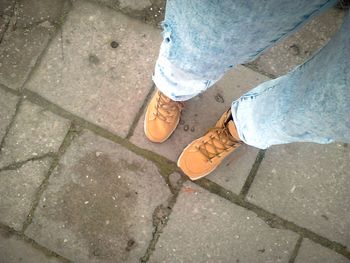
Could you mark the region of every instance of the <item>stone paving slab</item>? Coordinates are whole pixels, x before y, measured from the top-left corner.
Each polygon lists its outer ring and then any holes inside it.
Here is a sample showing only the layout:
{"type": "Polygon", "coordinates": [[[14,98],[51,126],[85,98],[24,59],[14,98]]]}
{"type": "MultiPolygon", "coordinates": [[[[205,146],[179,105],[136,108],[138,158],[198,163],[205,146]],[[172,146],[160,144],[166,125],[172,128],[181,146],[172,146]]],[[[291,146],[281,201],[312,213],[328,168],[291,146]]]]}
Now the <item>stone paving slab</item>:
{"type": "Polygon", "coordinates": [[[80,137],[74,140],[63,156],[57,168],[50,177],[48,188],[43,194],[31,224],[25,234],[37,241],[38,243],[75,262],[117,262],[138,262],[139,258],[143,256],[152,237],[152,214],[156,207],[167,201],[170,196],[170,191],[155,165],[114,143],[85,131],[80,137]]]}
{"type": "Polygon", "coordinates": [[[23,84],[35,64],[38,57],[46,46],[49,39],[50,31],[45,28],[40,26],[29,29],[25,29],[19,28],[13,31],[11,25],[5,34],[0,46],[0,83],[15,90],[19,89],[23,84]]]}
{"type": "Polygon", "coordinates": [[[283,75],[297,66],[303,63],[314,54],[329,41],[332,36],[338,31],[345,15],[346,11],[335,8],[333,8],[321,15],[314,18],[299,30],[287,38],[272,47],[251,64],[258,69],[264,72],[277,76],[283,75]]]}
{"type": "Polygon", "coordinates": [[[307,239],[304,239],[301,246],[298,254],[296,258],[295,263],[349,263],[350,261],[341,255],[329,249],[315,243],[307,239]]]}
{"type": "Polygon", "coordinates": [[[38,106],[27,101],[24,101],[20,107],[18,115],[16,116],[13,124],[4,142],[3,148],[1,149],[0,156],[0,168],[14,163],[23,161],[49,153],[57,152],[69,128],[70,122],[38,106]]]}
{"type": "Polygon", "coordinates": [[[0,191],[1,195],[0,202],[0,221],[5,224],[17,230],[21,230],[24,222],[31,209],[32,203],[35,197],[36,192],[47,174],[51,161],[50,157],[41,160],[28,162],[18,169],[0,171],[0,191]]]}
{"type": "Polygon", "coordinates": [[[62,23],[62,16],[65,10],[66,12],[69,4],[67,0],[18,0],[18,9],[16,13],[16,27],[22,27],[26,28],[34,26],[41,23],[45,25],[55,27],[53,26],[62,23]]]}
{"type": "MultiPolygon", "coordinates": [[[[149,0],[119,0],[119,8],[129,8],[136,11],[140,11],[146,8],[149,8],[152,4],[153,3],[149,0]]],[[[105,0],[103,1],[111,3],[114,1],[112,0],[105,0]]]]}
{"type": "Polygon", "coordinates": [[[212,263],[241,262],[257,263],[266,262],[288,262],[290,256],[294,248],[297,239],[297,235],[290,231],[271,228],[267,225],[253,213],[213,194],[187,181],[181,191],[168,222],[156,245],[155,250],[151,256],[149,262],[154,263],[167,262],[165,263],[178,262],[208,262],[212,263]]]}
{"type": "Polygon", "coordinates": [[[159,46],[161,42],[160,31],[152,27],[107,8],[102,8],[90,3],[77,1],[69,14],[60,34],[56,36],[47,51],[35,73],[25,87],[38,93],[54,103],[83,118],[105,128],[114,133],[121,136],[126,136],[133,120],[137,113],[152,85],[151,77],[159,46]]]}
{"type": "Polygon", "coordinates": [[[5,10],[5,15],[0,17],[0,33],[0,39],[4,36],[0,46],[0,83],[16,90],[21,88],[29,74],[33,68],[39,56],[47,45],[51,34],[55,31],[56,27],[61,21],[63,12],[67,10],[69,2],[60,0],[25,0],[17,1],[16,7],[13,6],[15,1],[5,0],[0,3],[0,10],[5,10]],[[9,21],[11,15],[11,21],[5,34],[6,25],[9,21]],[[13,13],[14,8],[15,12],[13,13]]]}
{"type": "MultiPolygon", "coordinates": [[[[240,66],[227,74],[213,87],[204,93],[186,102],[181,118],[180,124],[171,137],[165,142],[161,144],[152,143],[145,137],[143,128],[144,120],[144,113],[138,123],[133,136],[131,138],[131,142],[142,148],[150,150],[162,155],[175,162],[182,151],[190,142],[206,133],[216,122],[222,114],[225,111],[231,106],[231,102],[259,84],[269,79],[268,78],[245,67],[240,66]]],[[[244,147],[228,157],[220,168],[207,178],[225,185],[228,189],[238,193],[243,185],[246,177],[256,158],[257,149],[250,147],[244,147]]]]}
{"type": "Polygon", "coordinates": [[[279,216],[311,230],[334,241],[339,242],[344,245],[350,247],[350,161],[350,147],[337,144],[323,145],[300,143],[273,147],[268,150],[247,196],[248,200],[279,216]]]}
{"type": "Polygon", "coordinates": [[[0,90],[0,142],[2,139],[6,132],[6,130],[12,119],[15,113],[16,107],[16,105],[18,101],[18,97],[15,96],[3,90],[0,90]]]}
{"type": "Polygon", "coordinates": [[[0,3],[0,16],[5,16],[5,15],[9,16],[12,15],[14,6],[15,4],[15,0],[2,0],[0,3]]]}
{"type": "Polygon", "coordinates": [[[3,263],[62,263],[66,262],[52,256],[48,256],[38,249],[33,247],[33,245],[8,232],[4,230],[0,229],[0,262],[3,263]]]}

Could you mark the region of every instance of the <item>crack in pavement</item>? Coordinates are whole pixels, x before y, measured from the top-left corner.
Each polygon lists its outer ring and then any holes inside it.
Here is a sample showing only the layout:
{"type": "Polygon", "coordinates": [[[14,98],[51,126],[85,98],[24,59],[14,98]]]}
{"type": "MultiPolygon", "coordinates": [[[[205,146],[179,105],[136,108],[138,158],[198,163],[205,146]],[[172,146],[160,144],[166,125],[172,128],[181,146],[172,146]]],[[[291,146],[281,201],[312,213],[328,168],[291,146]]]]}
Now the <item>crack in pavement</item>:
{"type": "Polygon", "coordinates": [[[182,178],[181,177],[179,184],[179,186],[175,193],[174,192],[170,198],[169,198],[166,206],[162,204],[155,208],[152,218],[153,220],[153,225],[154,229],[152,234],[152,238],[150,242],[144,255],[140,259],[140,263],[145,263],[149,261],[150,257],[152,254],[163,230],[166,226],[169,220],[171,214],[175,205],[183,184],[186,181],[182,178]]]}
{"type": "Polygon", "coordinates": [[[298,254],[299,251],[302,244],[303,238],[304,237],[300,236],[297,241],[294,249],[292,253],[288,262],[289,263],[294,263],[298,254]]]}
{"type": "Polygon", "coordinates": [[[45,158],[48,157],[54,158],[55,156],[55,154],[51,152],[45,154],[44,155],[32,157],[30,158],[19,162],[15,162],[8,165],[0,168],[0,172],[10,170],[16,170],[20,168],[27,163],[31,161],[37,161],[45,158]]]}
{"type": "Polygon", "coordinates": [[[60,159],[75,138],[76,136],[80,134],[80,129],[72,122],[70,127],[58,151],[57,155],[55,155],[50,166],[45,178],[37,190],[35,197],[32,203],[30,211],[27,216],[26,220],[24,221],[23,226],[21,232],[25,232],[28,227],[32,222],[34,214],[38,206],[41,197],[44,191],[46,190],[50,176],[55,169],[59,163],[60,159]]]}

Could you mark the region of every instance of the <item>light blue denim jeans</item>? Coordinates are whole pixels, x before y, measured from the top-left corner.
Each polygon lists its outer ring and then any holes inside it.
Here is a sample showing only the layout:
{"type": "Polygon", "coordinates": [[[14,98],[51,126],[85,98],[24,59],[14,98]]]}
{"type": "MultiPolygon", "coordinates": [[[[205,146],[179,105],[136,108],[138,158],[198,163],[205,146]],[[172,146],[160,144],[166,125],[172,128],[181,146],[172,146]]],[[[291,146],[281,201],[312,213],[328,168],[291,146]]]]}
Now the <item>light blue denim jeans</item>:
{"type": "MultiPolygon", "coordinates": [[[[168,0],[163,28],[163,39],[153,78],[156,85],[164,94],[177,101],[188,100],[209,88],[229,70],[239,64],[246,63],[253,60],[269,47],[301,27],[306,21],[335,4],[332,0],[179,0],[168,0]]],[[[348,15],[341,29],[332,40],[309,60],[286,75],[261,84],[232,103],[232,114],[241,139],[247,144],[263,149],[273,145],[294,142],[302,142],[329,143],[334,141],[350,143],[350,16],[348,15]]]]}

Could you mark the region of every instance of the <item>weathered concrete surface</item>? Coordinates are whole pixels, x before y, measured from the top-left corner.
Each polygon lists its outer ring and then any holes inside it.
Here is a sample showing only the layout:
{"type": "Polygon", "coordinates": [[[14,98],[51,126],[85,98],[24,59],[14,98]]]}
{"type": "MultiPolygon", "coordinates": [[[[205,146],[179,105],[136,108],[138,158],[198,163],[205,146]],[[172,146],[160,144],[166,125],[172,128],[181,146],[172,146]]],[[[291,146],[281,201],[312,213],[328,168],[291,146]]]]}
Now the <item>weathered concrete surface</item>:
{"type": "Polygon", "coordinates": [[[16,107],[16,105],[18,101],[18,97],[15,96],[5,91],[0,89],[0,142],[2,139],[6,132],[6,130],[12,119],[15,113],[16,107]]]}
{"type": "Polygon", "coordinates": [[[286,219],[311,230],[334,241],[338,241],[344,245],[350,247],[350,163],[350,147],[336,144],[328,145],[305,144],[300,143],[274,147],[268,150],[254,181],[248,195],[248,200],[286,219]]]}
{"type": "Polygon", "coordinates": [[[142,10],[146,8],[151,6],[152,2],[149,0],[119,0],[119,4],[120,8],[128,8],[136,10],[142,10]]]}
{"type": "Polygon", "coordinates": [[[15,0],[2,0],[0,3],[0,16],[4,16],[6,15],[11,16],[13,13],[14,6],[15,4],[15,0]]]}
{"type": "Polygon", "coordinates": [[[60,161],[59,165],[50,178],[48,187],[42,197],[32,223],[25,233],[42,245],[75,262],[136,262],[143,256],[152,237],[152,213],[157,206],[167,201],[170,196],[170,192],[163,179],[153,164],[116,144],[85,131],[81,136],[74,141],[60,161]]]}
{"type": "Polygon", "coordinates": [[[13,13],[15,4],[15,0],[2,0],[0,3],[0,44],[6,30],[8,26],[8,24],[13,13]]]}
{"type": "Polygon", "coordinates": [[[155,263],[156,262],[213,262],[217,263],[234,262],[247,262],[251,263],[270,262],[288,262],[289,257],[293,249],[297,238],[296,234],[285,230],[273,229],[268,226],[253,213],[248,211],[202,189],[191,183],[187,182],[182,190],[164,231],[161,235],[159,240],[149,262],[155,263]]]}
{"type": "Polygon", "coordinates": [[[272,47],[251,64],[259,70],[277,76],[282,75],[304,62],[314,54],[329,41],[332,36],[338,31],[345,15],[346,11],[335,8],[333,8],[321,15],[314,18],[299,30],[290,36],[272,47]]]}
{"type": "Polygon", "coordinates": [[[20,263],[18,262],[25,263],[62,263],[67,262],[52,256],[48,256],[38,249],[31,244],[10,233],[6,230],[0,229],[0,262],[3,263],[20,263]]]}
{"type": "Polygon", "coordinates": [[[302,245],[296,258],[295,263],[349,263],[350,261],[344,257],[329,249],[315,243],[307,239],[303,239],[302,245]]]}
{"type": "Polygon", "coordinates": [[[31,80],[27,83],[26,88],[36,92],[53,102],[79,116],[105,128],[118,135],[122,136],[126,135],[134,118],[152,85],[151,78],[153,68],[161,39],[160,32],[152,27],[146,25],[106,8],[98,8],[93,4],[85,2],[76,2],[62,29],[61,34],[57,35],[31,80]],[[111,46],[112,41],[116,42],[111,46]]]}
{"type": "Polygon", "coordinates": [[[29,28],[38,25],[38,24],[45,25],[48,27],[53,27],[63,22],[63,15],[68,11],[69,7],[69,1],[65,0],[19,0],[16,15],[16,27],[20,27],[29,28]]]}
{"type": "Polygon", "coordinates": [[[0,219],[1,223],[5,224],[17,230],[21,230],[24,222],[31,209],[33,200],[35,199],[35,195],[39,187],[47,174],[51,161],[50,157],[36,161],[30,161],[17,169],[0,171],[0,191],[1,195],[0,202],[0,219]]]}
{"type": "Polygon", "coordinates": [[[34,66],[39,56],[48,43],[50,33],[49,30],[41,26],[34,27],[30,29],[19,28],[13,31],[13,26],[10,25],[4,36],[2,41],[0,44],[0,83],[15,90],[19,89],[22,86],[28,75],[34,66]]]}
{"type": "Polygon", "coordinates": [[[164,20],[165,6],[166,0],[95,0],[95,1],[114,9],[119,11],[127,15],[138,19],[146,23],[151,24],[154,26],[160,27],[160,22],[164,20]]]}
{"type": "Polygon", "coordinates": [[[69,128],[70,122],[40,107],[29,102],[25,101],[20,107],[18,115],[16,116],[13,124],[5,140],[3,147],[0,152],[0,168],[14,163],[23,161],[49,153],[57,152],[69,128]]]}
{"type": "Polygon", "coordinates": [[[50,37],[55,31],[57,26],[62,22],[62,18],[64,14],[69,8],[68,1],[62,0],[19,0],[15,5],[14,1],[6,0],[0,4],[0,10],[4,10],[2,16],[0,11],[0,22],[4,22],[0,29],[0,83],[5,85],[13,89],[17,89],[21,88],[35,64],[38,58],[47,45],[50,37]],[[1,42],[2,35],[7,27],[7,30],[1,42]]]}

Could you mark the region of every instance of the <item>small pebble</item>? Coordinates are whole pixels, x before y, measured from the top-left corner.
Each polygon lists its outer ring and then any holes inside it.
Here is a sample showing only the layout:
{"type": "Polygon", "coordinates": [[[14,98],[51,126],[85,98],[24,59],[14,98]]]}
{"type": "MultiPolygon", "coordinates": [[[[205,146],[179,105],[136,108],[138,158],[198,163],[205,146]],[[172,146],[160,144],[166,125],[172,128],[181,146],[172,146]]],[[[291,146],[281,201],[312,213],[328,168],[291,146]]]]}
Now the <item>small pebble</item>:
{"type": "Polygon", "coordinates": [[[299,55],[300,53],[300,49],[298,45],[294,44],[290,46],[291,53],[294,55],[299,55]]]}
{"type": "Polygon", "coordinates": [[[119,45],[119,43],[115,41],[112,41],[111,44],[112,49],[113,48],[117,48],[119,45]]]}
{"type": "Polygon", "coordinates": [[[224,97],[223,99],[222,95],[218,94],[215,96],[215,100],[219,103],[224,103],[224,97]]]}

